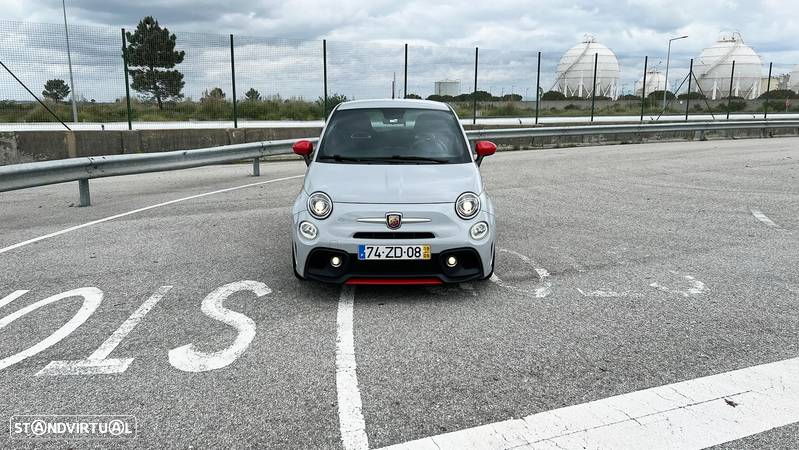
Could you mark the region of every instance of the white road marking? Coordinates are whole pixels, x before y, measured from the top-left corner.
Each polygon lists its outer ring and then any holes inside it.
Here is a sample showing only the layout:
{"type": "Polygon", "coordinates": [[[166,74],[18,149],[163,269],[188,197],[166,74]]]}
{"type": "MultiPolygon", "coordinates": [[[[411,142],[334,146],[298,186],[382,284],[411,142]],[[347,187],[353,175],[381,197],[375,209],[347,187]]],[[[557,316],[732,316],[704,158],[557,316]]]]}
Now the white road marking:
{"type": "Polygon", "coordinates": [[[750,209],[752,215],[758,220],[768,226],[776,229],[780,229],[780,227],[768,217],[760,211],[755,209],[750,209]]]}
{"type": "MultiPolygon", "coordinates": [[[[551,292],[551,282],[546,279],[551,275],[546,269],[540,266],[527,256],[512,250],[501,248],[497,248],[497,250],[514,255],[531,267],[536,273],[539,279],[538,283],[532,290],[533,296],[536,298],[543,298],[548,296],[551,292]]],[[[528,290],[516,288],[503,281],[496,274],[492,274],[489,280],[505,288],[519,292],[527,293],[528,290]]]]}
{"type": "Polygon", "coordinates": [[[144,317],[166,294],[173,286],[161,286],[158,291],[150,297],[105,341],[86,359],[78,360],[52,361],[35,375],[42,376],[109,374],[117,374],[125,372],[135,358],[106,359],[121,342],[141,321],[144,317]]]}
{"type": "Polygon", "coordinates": [[[81,308],[66,324],[38,343],[20,352],[0,360],[0,370],[22,361],[43,351],[61,341],[86,321],[94,312],[100,304],[103,298],[103,291],[94,287],[84,287],[60,293],[27,306],[5,317],[0,320],[0,330],[21,317],[40,308],[60,300],[76,297],[83,297],[83,302],[81,308]]]}
{"type": "Polygon", "coordinates": [[[28,290],[18,290],[13,292],[7,296],[1,299],[0,300],[0,308],[1,308],[10,303],[21,296],[30,291],[28,290]]]}
{"type": "Polygon", "coordinates": [[[785,360],[652,388],[510,420],[494,423],[385,447],[394,450],[416,450],[541,448],[554,449],[671,449],[675,448],[698,449],[729,442],[799,421],[799,358],[785,360]]]}
{"type": "Polygon", "coordinates": [[[304,175],[297,175],[248,184],[204,193],[173,200],[137,209],[81,224],[48,234],[31,239],[0,249],[0,254],[40,241],[65,234],[74,231],[87,227],[112,220],[138,213],[152,209],[169,205],[180,202],[194,199],[216,194],[228,192],[255,186],[304,177],[304,175]]]}
{"type": "Polygon", "coordinates": [[[344,450],[365,450],[369,448],[368,439],[365,429],[365,422],[362,412],[362,406],[361,397],[358,385],[354,347],[353,316],[354,294],[354,286],[343,286],[341,292],[338,306],[337,319],[336,376],[339,420],[342,442],[344,450]]]}
{"type": "MultiPolygon", "coordinates": [[[[687,289],[673,289],[656,282],[651,283],[650,286],[664,292],[677,294],[687,298],[688,297],[698,295],[705,291],[706,287],[704,283],[689,275],[684,275],[683,278],[691,283],[691,287],[687,289]]],[[[675,275],[679,275],[677,271],[670,270],[669,272],[675,275]]]]}
{"type": "Polygon", "coordinates": [[[170,364],[177,369],[188,372],[203,372],[222,368],[231,364],[243,354],[256,335],[256,323],[246,315],[226,309],[223,305],[224,301],[231,295],[240,291],[252,291],[258,298],[267,295],[272,292],[264,283],[244,280],[227,284],[209,293],[202,302],[201,310],[206,316],[224,323],[236,329],[238,333],[233,343],[228,347],[215,352],[205,352],[198,350],[193,343],[170,350],[168,356],[170,364]]]}
{"type": "Polygon", "coordinates": [[[637,297],[641,297],[641,294],[631,293],[627,291],[622,292],[618,292],[609,290],[600,290],[584,291],[579,288],[576,289],[584,296],[589,297],[612,298],[628,297],[629,296],[637,297]]]}

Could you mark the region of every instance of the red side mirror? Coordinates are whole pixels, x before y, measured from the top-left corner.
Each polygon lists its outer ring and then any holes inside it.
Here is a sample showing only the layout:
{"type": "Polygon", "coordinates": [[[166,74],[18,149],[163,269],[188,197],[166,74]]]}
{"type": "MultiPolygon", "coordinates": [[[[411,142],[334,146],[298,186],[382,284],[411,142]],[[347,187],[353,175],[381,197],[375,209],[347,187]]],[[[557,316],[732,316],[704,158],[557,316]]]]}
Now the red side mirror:
{"type": "Polygon", "coordinates": [[[497,146],[493,142],[487,141],[476,141],[476,153],[480,158],[492,155],[496,152],[497,146]]]}
{"type": "Polygon", "coordinates": [[[493,142],[487,141],[477,141],[475,147],[477,155],[476,164],[479,166],[481,163],[483,158],[487,156],[493,155],[496,151],[497,147],[493,142]]]}
{"type": "Polygon", "coordinates": [[[300,140],[293,144],[292,148],[294,153],[301,156],[306,157],[312,153],[313,149],[313,143],[307,140],[300,140]]]}
{"type": "Polygon", "coordinates": [[[313,143],[307,140],[300,140],[293,144],[292,148],[294,153],[303,157],[306,165],[310,165],[310,156],[313,151],[313,143]]]}

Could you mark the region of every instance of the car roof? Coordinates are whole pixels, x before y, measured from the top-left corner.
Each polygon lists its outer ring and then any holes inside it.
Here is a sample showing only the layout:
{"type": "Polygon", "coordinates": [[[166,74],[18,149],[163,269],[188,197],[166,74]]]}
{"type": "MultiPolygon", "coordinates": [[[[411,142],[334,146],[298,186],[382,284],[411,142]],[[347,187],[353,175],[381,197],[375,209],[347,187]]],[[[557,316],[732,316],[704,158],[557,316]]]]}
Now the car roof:
{"type": "Polygon", "coordinates": [[[340,110],[366,109],[371,108],[412,108],[449,111],[449,107],[444,103],[428,100],[406,99],[371,99],[369,100],[356,100],[341,103],[338,108],[340,110]]]}

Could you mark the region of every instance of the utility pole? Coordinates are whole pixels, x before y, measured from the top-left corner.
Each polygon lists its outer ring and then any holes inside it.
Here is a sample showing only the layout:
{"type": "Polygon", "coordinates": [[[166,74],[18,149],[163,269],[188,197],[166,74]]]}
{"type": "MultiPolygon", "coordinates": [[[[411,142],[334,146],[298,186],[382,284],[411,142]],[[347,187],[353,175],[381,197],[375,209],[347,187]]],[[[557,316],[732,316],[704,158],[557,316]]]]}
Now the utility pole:
{"type": "Polygon", "coordinates": [[[65,6],[65,0],[62,0],[62,5],[65,28],[65,33],[67,50],[68,62],[69,69],[72,106],[73,122],[76,123],[78,122],[77,110],[76,101],[76,93],[74,81],[69,40],[66,11],[65,6]]]}
{"type": "Polygon", "coordinates": [[[670,54],[670,50],[672,41],[677,40],[683,39],[688,37],[687,35],[683,35],[678,37],[672,38],[668,41],[668,48],[666,66],[665,74],[664,79],[664,87],[665,85],[663,96],[663,112],[665,112],[666,106],[666,100],[668,76],[669,70],[670,54]]]}

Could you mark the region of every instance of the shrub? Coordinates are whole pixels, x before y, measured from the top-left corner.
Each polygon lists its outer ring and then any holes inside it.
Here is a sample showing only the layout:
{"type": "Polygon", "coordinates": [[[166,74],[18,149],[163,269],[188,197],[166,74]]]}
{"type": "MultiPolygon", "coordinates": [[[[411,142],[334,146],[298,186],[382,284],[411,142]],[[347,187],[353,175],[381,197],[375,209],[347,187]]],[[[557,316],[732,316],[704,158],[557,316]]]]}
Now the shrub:
{"type": "MultiPolygon", "coordinates": [[[[652,92],[647,95],[647,99],[655,100],[660,100],[662,101],[664,95],[664,91],[662,90],[658,90],[652,92]]],[[[666,91],[666,96],[667,100],[671,100],[675,99],[675,95],[670,91],[666,91]]]]}
{"type": "Polygon", "coordinates": [[[792,90],[786,89],[779,89],[773,90],[762,94],[757,98],[762,99],[793,99],[798,97],[796,93],[792,90]]]}
{"type": "MultiPolygon", "coordinates": [[[[677,99],[681,100],[690,99],[706,99],[706,96],[700,92],[690,92],[686,93],[678,94],[677,99]]],[[[662,96],[662,91],[661,94],[662,96]]]]}
{"type": "Polygon", "coordinates": [[[548,101],[565,100],[566,98],[564,94],[560,92],[554,91],[549,91],[542,94],[540,99],[543,101],[548,101]]]}

